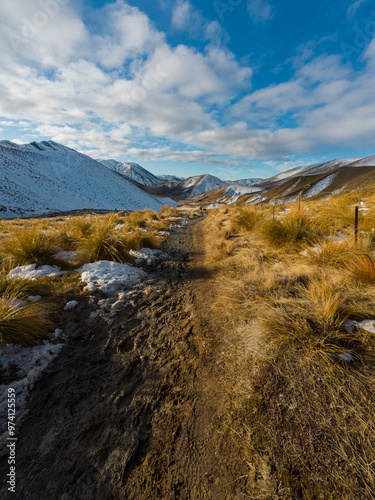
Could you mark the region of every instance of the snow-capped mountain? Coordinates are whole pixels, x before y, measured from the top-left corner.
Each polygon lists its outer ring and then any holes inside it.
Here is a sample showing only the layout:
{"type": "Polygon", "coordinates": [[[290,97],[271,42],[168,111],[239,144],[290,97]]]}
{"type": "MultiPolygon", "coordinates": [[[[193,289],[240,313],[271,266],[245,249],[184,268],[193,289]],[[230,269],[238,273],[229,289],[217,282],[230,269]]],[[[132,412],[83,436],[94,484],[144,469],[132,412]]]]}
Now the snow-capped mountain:
{"type": "Polygon", "coordinates": [[[51,141],[32,142],[28,144],[17,144],[10,141],[0,141],[0,146],[8,147],[9,148],[18,149],[24,151],[63,151],[76,152],[76,151],[66,146],[62,145],[50,140],[51,141]]]}
{"type": "Polygon", "coordinates": [[[227,185],[228,184],[217,177],[207,174],[208,175],[194,176],[189,178],[181,182],[176,186],[174,190],[179,193],[182,198],[192,197],[205,192],[227,185]]]}
{"type": "Polygon", "coordinates": [[[232,184],[243,186],[251,186],[263,180],[263,178],[248,178],[244,179],[241,179],[229,182],[232,184]]]}
{"type": "Polygon", "coordinates": [[[152,187],[157,186],[163,184],[164,181],[160,179],[144,168],[138,164],[126,162],[122,163],[115,160],[100,160],[101,163],[107,167],[119,173],[125,177],[129,180],[135,183],[140,186],[152,187]]]}
{"type": "Polygon", "coordinates": [[[149,195],[120,175],[110,170],[91,158],[74,150],[50,141],[36,142],[24,145],[14,145],[8,141],[1,141],[0,146],[0,218],[84,209],[101,209],[105,210],[124,209],[133,210],[147,208],[159,210],[163,205],[160,201],[149,195]]]}
{"type": "Polygon", "coordinates": [[[264,180],[257,183],[256,186],[263,189],[263,199],[277,199],[288,202],[296,200],[300,194],[304,199],[329,196],[333,193],[345,192],[349,192],[375,183],[375,156],[361,159],[338,159],[319,164],[298,167],[264,180]]]}
{"type": "Polygon", "coordinates": [[[267,179],[261,180],[254,185],[244,186],[233,184],[210,191],[194,197],[194,201],[199,202],[204,206],[215,207],[225,204],[238,203],[256,203],[274,200],[278,202],[292,202],[297,200],[300,194],[303,200],[316,197],[323,198],[330,197],[331,195],[346,192],[351,192],[358,189],[375,189],[375,156],[361,159],[340,159],[320,164],[305,166],[300,166],[267,179]]]}
{"type": "Polygon", "coordinates": [[[185,180],[185,178],[184,177],[180,177],[173,175],[161,175],[157,176],[163,181],[166,182],[171,181],[175,182],[176,181],[177,183],[185,180]]]}

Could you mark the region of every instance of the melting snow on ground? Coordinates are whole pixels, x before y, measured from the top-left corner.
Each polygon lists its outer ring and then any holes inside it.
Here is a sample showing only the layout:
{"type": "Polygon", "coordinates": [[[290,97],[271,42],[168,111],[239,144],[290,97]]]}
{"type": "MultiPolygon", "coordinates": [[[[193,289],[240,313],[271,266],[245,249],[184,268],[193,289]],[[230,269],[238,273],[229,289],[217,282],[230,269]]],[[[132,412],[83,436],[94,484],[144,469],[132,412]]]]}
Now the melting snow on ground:
{"type": "Polygon", "coordinates": [[[54,258],[66,261],[71,261],[76,259],[78,254],[78,252],[72,251],[67,251],[60,249],[58,249],[58,251],[54,256],[54,258]]]}
{"type": "Polygon", "coordinates": [[[82,273],[81,280],[87,284],[85,289],[92,292],[98,290],[98,289],[106,293],[113,293],[130,288],[148,276],[142,269],[136,268],[128,264],[124,264],[108,261],[99,261],[95,263],[86,264],[77,271],[82,273]]]}
{"type": "MultiPolygon", "coordinates": [[[[29,392],[33,389],[34,385],[48,365],[58,354],[62,346],[60,343],[53,343],[49,341],[44,341],[43,344],[28,348],[23,347],[14,344],[10,344],[0,350],[0,369],[15,369],[17,374],[15,380],[5,385],[0,385],[0,448],[4,446],[7,435],[7,419],[8,403],[7,399],[8,395],[8,388],[14,388],[16,397],[16,413],[17,425],[22,417],[22,410],[25,405],[29,392]]],[[[59,331],[59,335],[55,335],[56,338],[63,332],[59,331]]]]}
{"type": "Polygon", "coordinates": [[[219,204],[211,204],[210,205],[203,207],[208,210],[219,208],[223,205],[219,204]]]}
{"type": "Polygon", "coordinates": [[[344,324],[344,326],[348,334],[351,334],[354,329],[355,328],[359,328],[366,331],[371,333],[375,333],[375,320],[364,320],[360,322],[359,322],[352,320],[347,320],[344,324]]]}
{"type": "Polygon", "coordinates": [[[56,266],[51,266],[45,265],[37,268],[36,264],[29,264],[31,265],[19,266],[13,269],[8,273],[7,278],[10,279],[14,278],[27,279],[35,280],[39,278],[48,276],[53,277],[60,276],[67,273],[64,271],[62,271],[60,267],[56,266]]]}
{"type": "Polygon", "coordinates": [[[65,305],[64,309],[65,311],[73,309],[78,305],[78,302],[74,300],[69,302],[65,305]]]}
{"type": "Polygon", "coordinates": [[[129,253],[136,258],[136,261],[135,261],[137,265],[141,264],[144,262],[148,263],[146,264],[151,264],[163,258],[164,255],[162,251],[146,248],[142,249],[138,251],[132,250],[131,249],[129,253]]]}

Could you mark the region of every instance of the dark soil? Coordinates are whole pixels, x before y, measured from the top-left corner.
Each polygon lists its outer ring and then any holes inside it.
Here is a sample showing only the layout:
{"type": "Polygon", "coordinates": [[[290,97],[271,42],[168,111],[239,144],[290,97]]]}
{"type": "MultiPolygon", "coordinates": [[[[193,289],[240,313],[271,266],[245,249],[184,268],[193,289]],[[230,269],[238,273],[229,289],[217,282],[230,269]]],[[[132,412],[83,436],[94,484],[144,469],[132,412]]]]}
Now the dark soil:
{"type": "Polygon", "coordinates": [[[197,500],[243,499],[248,498],[245,490],[247,467],[243,462],[237,437],[228,424],[228,414],[231,403],[217,364],[217,355],[221,347],[221,333],[210,320],[210,278],[202,272],[199,237],[194,246],[193,224],[172,234],[166,245],[169,257],[150,272],[151,281],[137,291],[124,307],[104,318],[88,319],[94,306],[88,301],[71,311],[65,331],[70,335],[61,352],[36,385],[27,404],[27,413],[17,434],[16,493],[7,492],[6,478],[9,468],[6,455],[0,458],[1,499],[36,500],[186,499],[197,500]]]}

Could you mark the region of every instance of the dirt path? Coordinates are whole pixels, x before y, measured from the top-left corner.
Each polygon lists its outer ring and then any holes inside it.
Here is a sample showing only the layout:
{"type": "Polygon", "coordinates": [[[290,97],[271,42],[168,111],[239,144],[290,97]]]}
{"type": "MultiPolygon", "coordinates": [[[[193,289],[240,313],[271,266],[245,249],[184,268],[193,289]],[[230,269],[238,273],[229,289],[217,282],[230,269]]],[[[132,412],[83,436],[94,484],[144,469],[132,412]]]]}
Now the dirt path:
{"type": "MultiPolygon", "coordinates": [[[[168,239],[169,258],[151,272],[151,281],[142,289],[138,290],[127,304],[105,321],[99,318],[89,321],[92,305],[79,306],[67,328],[70,336],[61,353],[36,386],[28,404],[28,413],[18,433],[16,494],[8,493],[3,481],[1,498],[32,500],[190,499],[194,500],[247,499],[241,478],[246,472],[235,436],[225,423],[229,403],[221,388],[215,358],[215,350],[220,348],[220,334],[210,326],[209,315],[210,282],[201,272],[199,246],[194,248],[193,228],[191,224],[187,229],[176,232],[168,239]],[[193,254],[192,263],[186,257],[193,254]]],[[[0,461],[0,478],[5,478],[9,469],[4,456],[0,461]]]]}

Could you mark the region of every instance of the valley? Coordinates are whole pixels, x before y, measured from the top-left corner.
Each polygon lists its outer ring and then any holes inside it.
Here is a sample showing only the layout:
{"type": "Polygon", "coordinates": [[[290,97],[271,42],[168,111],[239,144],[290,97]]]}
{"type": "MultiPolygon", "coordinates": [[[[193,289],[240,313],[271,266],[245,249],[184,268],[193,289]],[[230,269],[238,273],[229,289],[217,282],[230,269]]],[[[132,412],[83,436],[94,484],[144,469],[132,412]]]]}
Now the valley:
{"type": "Polygon", "coordinates": [[[116,499],[176,499],[209,500],[259,498],[288,500],[304,498],[373,500],[374,483],[374,426],[375,241],[375,197],[372,181],[373,159],[339,161],[293,170],[262,181],[229,184],[206,175],[181,180],[159,179],[157,187],[148,185],[149,173],[137,164],[121,164],[122,174],[56,143],[44,142],[20,147],[2,146],[5,172],[23,171],[24,181],[17,180],[20,190],[29,175],[46,191],[32,210],[21,204],[5,207],[0,225],[0,388],[0,464],[3,498],[54,500],[116,499]],[[7,416],[7,389],[15,391],[17,468],[16,494],[8,492],[6,480],[9,463],[7,416]],[[91,175],[92,209],[64,195],[64,188],[79,195],[78,181],[91,175]],[[53,184],[60,193],[59,204],[44,210],[53,184]],[[163,199],[150,192],[161,188],[172,197],[163,199]],[[137,210],[132,195],[150,207],[137,210]],[[59,169],[62,165],[72,178],[67,180],[59,169]],[[126,178],[135,172],[137,180],[126,178]]]}

